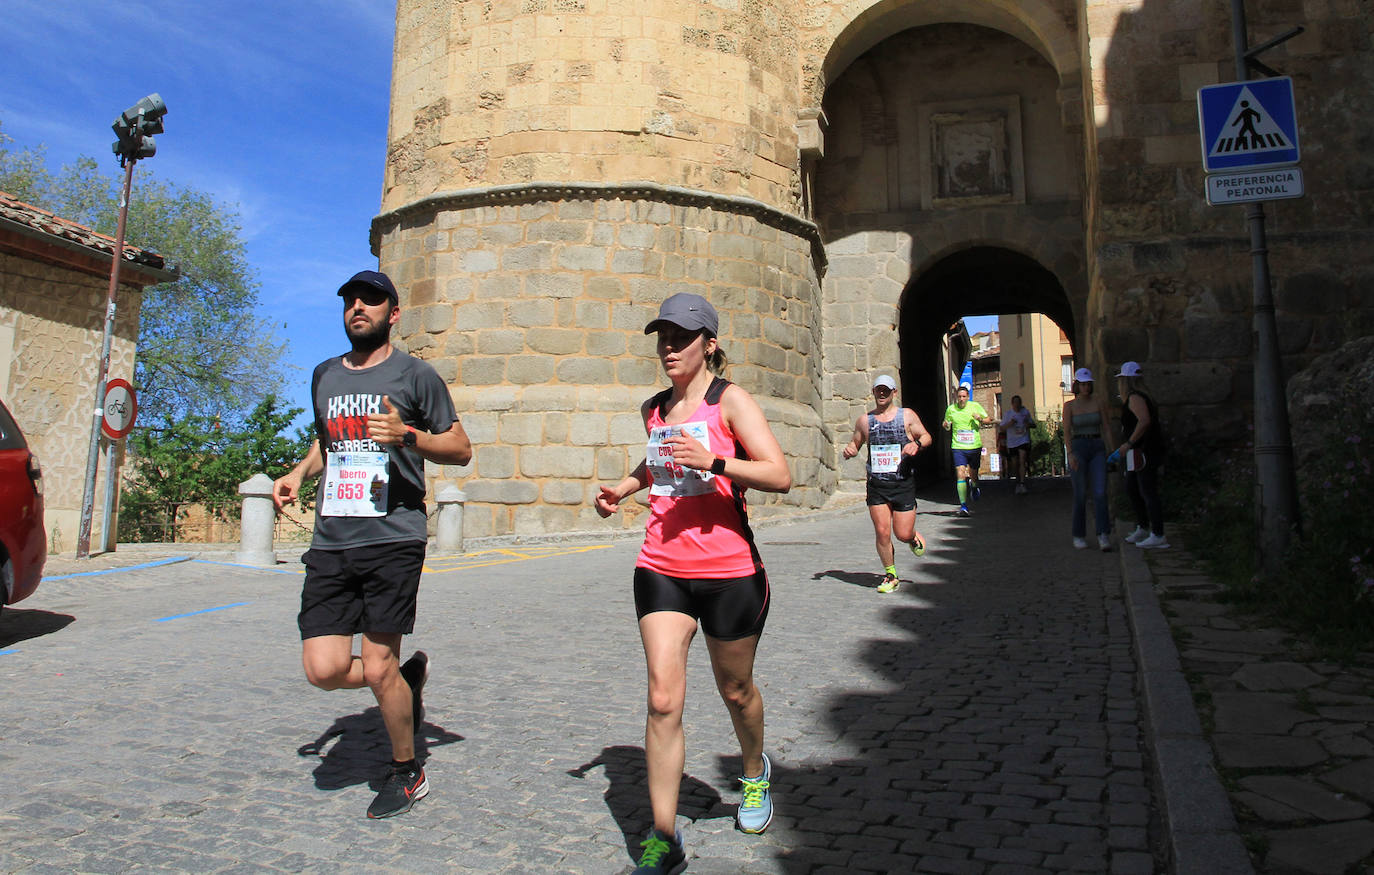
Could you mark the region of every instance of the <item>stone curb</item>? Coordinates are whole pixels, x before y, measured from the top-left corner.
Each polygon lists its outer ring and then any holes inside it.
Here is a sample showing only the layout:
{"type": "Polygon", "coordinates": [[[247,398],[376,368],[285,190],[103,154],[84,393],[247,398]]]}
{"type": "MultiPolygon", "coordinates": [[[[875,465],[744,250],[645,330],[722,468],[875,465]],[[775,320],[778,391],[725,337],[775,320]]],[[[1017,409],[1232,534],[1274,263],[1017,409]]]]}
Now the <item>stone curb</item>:
{"type": "Polygon", "coordinates": [[[1152,759],[1171,872],[1186,875],[1252,875],[1255,871],[1239,833],[1231,805],[1216,771],[1211,746],[1202,728],[1169,626],[1154,589],[1154,579],[1141,550],[1119,540],[1122,586],[1140,678],[1146,743],[1152,759]]]}

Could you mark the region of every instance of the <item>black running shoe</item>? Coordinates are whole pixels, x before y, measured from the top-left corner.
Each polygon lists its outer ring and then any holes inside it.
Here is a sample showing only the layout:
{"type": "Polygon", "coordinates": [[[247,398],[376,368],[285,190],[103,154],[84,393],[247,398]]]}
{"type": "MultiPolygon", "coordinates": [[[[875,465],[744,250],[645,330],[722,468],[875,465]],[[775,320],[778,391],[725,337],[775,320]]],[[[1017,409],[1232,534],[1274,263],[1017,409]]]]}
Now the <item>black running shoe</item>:
{"type": "Polygon", "coordinates": [[[393,767],[385,780],[381,789],[369,807],[367,813],[368,818],[375,819],[390,817],[410,811],[416,801],[429,793],[429,787],[423,768],[399,769],[393,767]]]}
{"type": "Polygon", "coordinates": [[[400,674],[409,686],[412,693],[412,707],[413,729],[416,734],[420,734],[424,713],[422,698],[422,691],[429,674],[430,661],[426,653],[422,651],[416,651],[400,668],[400,674]]]}
{"type": "Polygon", "coordinates": [[[652,829],[647,839],[639,844],[644,850],[632,875],[666,875],[680,871],[680,867],[685,868],[686,855],[680,830],[672,837],[656,829],[652,829]]]}

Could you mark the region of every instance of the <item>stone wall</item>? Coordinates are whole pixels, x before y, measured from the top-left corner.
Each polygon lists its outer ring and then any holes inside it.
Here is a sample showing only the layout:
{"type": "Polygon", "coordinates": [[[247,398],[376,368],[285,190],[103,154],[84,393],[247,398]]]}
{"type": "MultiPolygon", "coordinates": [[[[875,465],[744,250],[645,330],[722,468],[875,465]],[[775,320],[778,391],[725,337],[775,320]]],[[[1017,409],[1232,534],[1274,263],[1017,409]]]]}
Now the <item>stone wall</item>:
{"type": "MultiPolygon", "coordinates": [[[[108,280],[0,252],[0,325],[13,329],[13,358],[0,361],[0,367],[8,372],[9,393],[4,399],[41,462],[44,478],[45,520],[52,552],[75,549],[85,480],[94,395],[100,360],[108,280]]],[[[141,292],[134,286],[120,287],[109,375],[132,380],[141,292]]],[[[104,438],[102,443],[91,544],[104,543],[100,529],[105,485],[104,438]]]]}
{"type": "MultiPolygon", "coordinates": [[[[739,212],[745,204],[640,189],[634,198],[584,191],[517,204],[481,205],[462,200],[436,206],[434,214],[380,219],[376,227],[382,266],[397,282],[403,298],[397,344],[431,363],[452,387],[453,398],[476,449],[472,465],[431,471],[435,489],[454,482],[466,493],[465,532],[468,537],[606,529],[590,503],[600,484],[617,482],[641,460],[645,439],[639,407],[664,385],[653,339],[642,332],[664,298],[681,290],[705,295],[720,312],[722,347],[732,363],[725,374],[757,397],[792,464],[797,487],[787,496],[752,496],[763,516],[783,506],[818,506],[833,490],[832,440],[817,412],[821,384],[819,288],[812,253],[813,228],[755,204],[752,215],[739,212]]],[[[633,527],[642,508],[633,504],[620,522],[633,527]]]]}
{"type": "MultiPolygon", "coordinates": [[[[1253,388],[1252,269],[1245,207],[1210,207],[1205,204],[1195,93],[1200,86],[1235,80],[1229,6],[1140,0],[1130,3],[1090,3],[1085,18],[1088,39],[1095,47],[1090,72],[1096,130],[1087,155],[1096,182],[1086,206],[1092,219],[1087,249],[1092,277],[1088,363],[1095,365],[1133,359],[1145,364],[1151,385],[1178,440],[1244,441],[1248,429],[1253,388]]],[[[1307,0],[1280,4],[1248,4],[1251,45],[1301,23],[1306,31],[1262,59],[1294,79],[1307,196],[1265,204],[1269,265],[1275,297],[1280,348],[1289,374],[1350,339],[1374,332],[1374,162],[1365,121],[1374,113],[1374,48],[1368,4],[1352,0],[1307,0]]]]}
{"type": "MultiPolygon", "coordinates": [[[[980,312],[1016,312],[1018,295],[1071,331],[1078,361],[1099,371],[1130,358],[1144,363],[1171,430],[1185,439],[1243,439],[1251,394],[1250,263],[1242,209],[1205,206],[1195,103],[1198,86],[1233,79],[1227,6],[1173,0],[714,0],[685,4],[662,0],[400,0],[382,216],[374,222],[373,248],[406,291],[401,339],[451,381],[479,449],[473,469],[438,472],[476,496],[470,535],[604,527],[586,503],[594,484],[623,474],[641,440],[635,407],[659,381],[650,343],[637,332],[662,297],[682,288],[706,293],[722,311],[732,377],[758,396],[783,432],[798,486],[786,501],[815,507],[840,483],[838,455],[878,368],[926,368],[908,350],[940,342],[944,327],[925,324],[978,310],[978,258],[1001,259],[986,281],[1005,286],[980,312]],[[942,160],[981,137],[996,159],[942,160]],[[977,129],[988,117],[1005,121],[1005,134],[977,129]]],[[[1374,62],[1367,0],[1293,0],[1250,5],[1253,43],[1300,23],[1308,30],[1265,58],[1296,78],[1308,197],[1267,206],[1281,345],[1291,370],[1350,337],[1374,332],[1374,155],[1365,121],[1374,116],[1374,62]]]]}
{"type": "Polygon", "coordinates": [[[799,194],[796,138],[798,5],[790,0],[708,0],[683,4],[677,0],[469,0],[465,2],[402,0],[398,4],[389,142],[382,210],[392,210],[436,192],[534,182],[648,181],[752,198],[775,207],[794,206],[799,194]]]}

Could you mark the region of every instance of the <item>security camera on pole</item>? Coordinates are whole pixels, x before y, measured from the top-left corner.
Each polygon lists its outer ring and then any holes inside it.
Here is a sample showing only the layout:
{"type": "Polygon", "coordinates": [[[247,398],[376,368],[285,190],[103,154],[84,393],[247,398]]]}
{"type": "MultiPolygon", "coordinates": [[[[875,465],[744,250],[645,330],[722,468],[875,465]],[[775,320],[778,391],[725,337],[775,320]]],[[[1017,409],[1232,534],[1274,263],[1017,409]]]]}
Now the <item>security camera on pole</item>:
{"type": "MultiPolygon", "coordinates": [[[[127,214],[134,165],[138,160],[152,157],[157,152],[153,135],[164,132],[162,120],[168,109],[159,95],[155,93],[144,98],[121,114],[111,126],[117,138],[111,147],[125,173],[119,208],[102,343],[102,351],[93,403],[93,414],[76,555],[78,559],[89,558],[101,429],[105,414],[105,396],[116,310],[116,297],[123,254],[127,214]]],[[[111,465],[106,477],[115,476],[111,465]]],[[[107,545],[114,542],[106,535],[107,545]]]]}

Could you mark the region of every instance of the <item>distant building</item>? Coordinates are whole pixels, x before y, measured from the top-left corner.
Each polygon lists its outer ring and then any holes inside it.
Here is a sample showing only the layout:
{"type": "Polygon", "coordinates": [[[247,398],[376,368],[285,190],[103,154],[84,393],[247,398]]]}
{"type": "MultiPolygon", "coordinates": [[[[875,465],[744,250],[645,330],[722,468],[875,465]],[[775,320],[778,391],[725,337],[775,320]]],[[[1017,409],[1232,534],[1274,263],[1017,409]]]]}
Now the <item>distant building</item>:
{"type": "MultiPolygon", "coordinates": [[[[105,316],[114,239],[0,192],[0,395],[15,417],[44,469],[45,521],[52,553],[74,549],[78,533],[105,316]]],[[[135,247],[125,246],[108,376],[132,380],[143,288],[177,278],[177,271],[165,269],[163,257],[135,247]]],[[[100,513],[105,477],[103,451],[91,545],[105,542],[100,513]]]]}
{"type": "Polygon", "coordinates": [[[1020,395],[1023,403],[1037,419],[1060,413],[1064,402],[1071,396],[1072,375],[1075,368],[1072,346],[1065,332],[1044,314],[1005,314],[998,317],[1002,336],[1001,351],[1003,395],[1008,404],[1012,395],[1020,395]]]}

